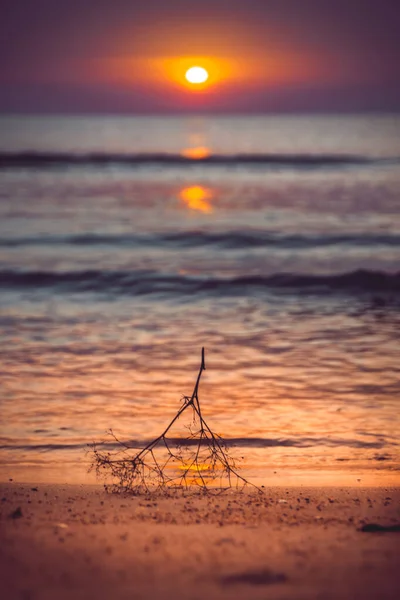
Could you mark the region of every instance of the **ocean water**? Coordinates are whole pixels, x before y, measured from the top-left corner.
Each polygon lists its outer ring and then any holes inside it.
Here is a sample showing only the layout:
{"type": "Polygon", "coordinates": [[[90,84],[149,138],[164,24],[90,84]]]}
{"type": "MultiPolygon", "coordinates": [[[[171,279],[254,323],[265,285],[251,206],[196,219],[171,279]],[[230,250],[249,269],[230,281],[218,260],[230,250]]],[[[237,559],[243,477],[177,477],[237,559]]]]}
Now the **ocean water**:
{"type": "Polygon", "coordinates": [[[204,414],[212,428],[227,440],[242,461],[243,473],[265,483],[289,481],[289,474],[320,477],[341,472],[349,482],[395,480],[399,473],[400,177],[400,117],[366,115],[362,116],[318,116],[194,118],[62,117],[1,117],[0,122],[0,288],[1,316],[0,477],[21,480],[88,481],[86,443],[104,439],[109,427],[121,438],[139,446],[162,431],[194,386],[204,345],[207,369],[201,379],[200,398],[204,414]]]}

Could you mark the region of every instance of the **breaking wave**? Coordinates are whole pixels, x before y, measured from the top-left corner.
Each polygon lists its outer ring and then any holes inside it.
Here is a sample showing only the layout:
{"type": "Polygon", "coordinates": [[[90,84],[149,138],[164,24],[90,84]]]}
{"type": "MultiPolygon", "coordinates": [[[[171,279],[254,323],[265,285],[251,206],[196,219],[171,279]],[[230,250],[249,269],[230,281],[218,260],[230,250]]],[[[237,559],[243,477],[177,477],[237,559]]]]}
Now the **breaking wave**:
{"type": "Polygon", "coordinates": [[[332,235],[325,235],[280,234],[258,230],[215,232],[189,231],[148,234],[124,234],[88,233],[76,235],[55,235],[7,238],[3,237],[0,241],[0,247],[42,246],[47,245],[96,246],[103,245],[121,247],[142,247],[153,246],[184,248],[193,248],[207,246],[233,250],[237,249],[270,247],[277,248],[302,249],[343,245],[348,245],[360,247],[383,246],[400,246],[400,235],[392,234],[377,234],[351,233],[332,235]]]}
{"type": "MultiPolygon", "coordinates": [[[[362,449],[381,449],[387,446],[397,446],[397,443],[392,443],[382,439],[373,441],[368,441],[357,439],[350,439],[326,437],[271,438],[259,438],[242,437],[238,438],[223,438],[223,444],[229,447],[259,448],[282,447],[307,448],[318,446],[325,446],[333,448],[338,447],[344,447],[362,449]]],[[[8,449],[19,450],[49,451],[66,450],[81,450],[92,446],[86,443],[45,443],[43,444],[6,444],[0,445],[0,450],[8,449]]],[[[182,446],[193,446],[198,444],[198,440],[194,439],[178,438],[167,438],[170,443],[182,446]]],[[[145,447],[150,441],[138,439],[136,440],[125,440],[124,443],[131,449],[137,448],[138,449],[145,447]]],[[[103,447],[111,449],[120,447],[116,442],[107,442],[95,445],[99,447],[103,447]]],[[[208,442],[204,440],[204,445],[208,442]]]]}
{"type": "Polygon", "coordinates": [[[65,292],[84,292],[134,295],[167,294],[185,295],[205,292],[221,295],[245,295],[251,290],[280,290],[326,294],[338,292],[356,293],[369,292],[400,292],[400,272],[390,274],[382,271],[358,270],[341,274],[329,275],[279,273],[266,276],[254,275],[229,278],[176,275],[162,275],[153,271],[111,271],[92,270],[55,272],[51,271],[23,271],[10,269],[0,271],[0,287],[5,288],[29,289],[52,288],[65,292]]]}
{"type": "Polygon", "coordinates": [[[140,166],[144,165],[175,166],[196,165],[194,164],[209,165],[237,166],[244,165],[259,165],[303,169],[301,168],[310,168],[373,165],[374,164],[396,164],[400,163],[400,157],[378,158],[359,155],[333,154],[280,154],[250,153],[228,154],[212,154],[199,158],[191,158],[178,153],[100,153],[96,152],[83,154],[66,152],[43,152],[26,151],[22,152],[0,152],[0,168],[34,167],[32,168],[46,167],[97,166],[112,165],[140,166]]]}

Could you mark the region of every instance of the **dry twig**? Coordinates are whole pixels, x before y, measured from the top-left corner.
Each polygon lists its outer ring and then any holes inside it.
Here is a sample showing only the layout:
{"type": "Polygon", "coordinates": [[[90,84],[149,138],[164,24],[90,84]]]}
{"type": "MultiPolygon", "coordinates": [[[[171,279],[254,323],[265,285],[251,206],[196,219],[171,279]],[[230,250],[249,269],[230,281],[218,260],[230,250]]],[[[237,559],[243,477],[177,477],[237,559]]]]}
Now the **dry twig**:
{"type": "Polygon", "coordinates": [[[104,445],[92,444],[93,461],[90,469],[106,480],[106,488],[116,492],[146,493],[150,492],[165,491],[172,488],[185,489],[194,487],[204,491],[226,487],[241,489],[247,485],[253,485],[238,473],[238,468],[235,460],[231,455],[222,437],[211,430],[203,416],[199,399],[199,386],[202,373],[206,369],[204,349],[202,347],[201,364],[192,395],[183,397],[182,405],[163,433],[135,453],[133,448],[126,443],[119,440],[112,431],[109,432],[117,449],[113,451],[104,450],[104,445]],[[192,413],[187,437],[183,439],[168,437],[171,427],[188,411],[192,413]]]}

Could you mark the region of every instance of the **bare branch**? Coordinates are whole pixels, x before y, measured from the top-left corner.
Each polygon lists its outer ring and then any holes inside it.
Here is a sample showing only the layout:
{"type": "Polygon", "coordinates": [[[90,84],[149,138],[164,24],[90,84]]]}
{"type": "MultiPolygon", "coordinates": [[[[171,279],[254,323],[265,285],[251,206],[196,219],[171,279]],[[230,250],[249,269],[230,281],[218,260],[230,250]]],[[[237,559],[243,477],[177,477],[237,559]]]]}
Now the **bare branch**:
{"type": "Polygon", "coordinates": [[[204,348],[202,347],[200,367],[192,395],[183,397],[183,403],[171,421],[162,433],[143,448],[136,451],[126,443],[118,439],[111,429],[109,433],[117,445],[117,450],[113,451],[103,450],[104,445],[91,444],[92,462],[90,470],[94,470],[98,476],[105,480],[107,489],[116,492],[144,493],[166,491],[171,487],[182,489],[195,488],[206,492],[212,490],[219,491],[224,487],[239,489],[249,485],[261,490],[239,474],[235,459],[230,454],[225,442],[220,435],[214,433],[208,425],[203,416],[199,398],[199,386],[202,374],[206,370],[204,348]],[[166,437],[173,426],[188,409],[191,415],[187,437],[183,439],[173,439],[166,437]],[[216,481],[220,482],[220,488],[216,487],[216,481]]]}

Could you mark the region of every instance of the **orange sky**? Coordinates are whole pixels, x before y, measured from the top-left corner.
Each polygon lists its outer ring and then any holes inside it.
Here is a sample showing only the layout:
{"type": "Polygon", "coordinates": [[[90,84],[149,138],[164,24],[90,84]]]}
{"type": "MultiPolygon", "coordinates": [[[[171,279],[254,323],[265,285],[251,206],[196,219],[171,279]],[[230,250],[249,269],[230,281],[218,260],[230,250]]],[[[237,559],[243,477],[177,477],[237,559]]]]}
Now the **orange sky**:
{"type": "Polygon", "coordinates": [[[101,0],[59,2],[55,0],[22,0],[18,3],[6,0],[0,30],[0,110],[29,108],[52,111],[159,112],[198,109],[236,111],[300,110],[363,109],[378,104],[387,109],[400,105],[400,85],[398,76],[400,13],[392,0],[364,0],[362,12],[357,0],[338,0],[334,3],[314,0],[247,0],[204,0],[200,3],[177,0],[148,0],[144,3],[116,0],[112,3],[101,0]],[[210,73],[208,84],[197,91],[186,84],[183,73],[194,64],[204,66],[210,73]]]}

